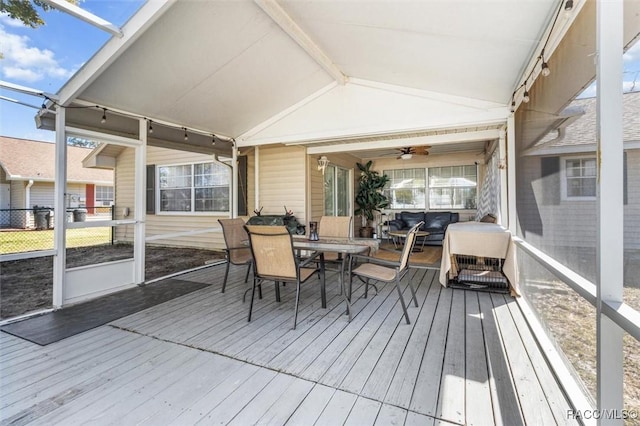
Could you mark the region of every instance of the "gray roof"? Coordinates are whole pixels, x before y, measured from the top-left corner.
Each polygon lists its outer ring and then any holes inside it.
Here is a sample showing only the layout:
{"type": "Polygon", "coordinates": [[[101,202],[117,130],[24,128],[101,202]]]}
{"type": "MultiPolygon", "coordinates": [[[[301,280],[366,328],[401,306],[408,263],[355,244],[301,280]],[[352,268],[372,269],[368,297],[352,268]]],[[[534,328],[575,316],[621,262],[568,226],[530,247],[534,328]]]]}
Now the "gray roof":
{"type": "MultiPolygon", "coordinates": [[[[558,140],[552,141],[558,134],[555,132],[551,132],[536,145],[536,148],[544,146],[548,148],[553,147],[566,147],[592,144],[596,144],[596,102],[597,98],[593,98],[577,99],[570,104],[561,115],[569,115],[579,109],[585,113],[566,127],[564,136],[558,140]]],[[[626,142],[640,141],[640,92],[628,92],[623,95],[623,140],[626,142]]]]}
{"type": "MultiPolygon", "coordinates": [[[[46,142],[0,136],[0,166],[5,170],[8,180],[55,181],[55,144],[46,142]]],[[[93,150],[86,148],[67,146],[67,181],[75,183],[91,183],[105,185],[113,185],[113,170],[107,170],[86,168],[82,167],[82,160],[93,150]]]]}

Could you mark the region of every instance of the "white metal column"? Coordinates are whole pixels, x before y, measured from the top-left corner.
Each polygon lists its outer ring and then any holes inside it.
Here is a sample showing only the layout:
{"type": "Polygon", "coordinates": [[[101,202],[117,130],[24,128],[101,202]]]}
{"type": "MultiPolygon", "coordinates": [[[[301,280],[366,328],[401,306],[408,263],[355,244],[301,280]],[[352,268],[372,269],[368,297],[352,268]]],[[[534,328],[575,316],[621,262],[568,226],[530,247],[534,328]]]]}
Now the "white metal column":
{"type": "Polygon", "coordinates": [[[515,118],[513,114],[508,117],[507,122],[507,185],[508,223],[508,227],[512,234],[516,236],[517,228],[517,215],[516,192],[516,162],[515,147],[516,143],[515,138],[515,118]]]}
{"type": "Polygon", "coordinates": [[[508,171],[506,167],[507,163],[506,131],[503,127],[500,132],[498,148],[498,170],[500,182],[500,216],[499,223],[508,228],[509,217],[508,214],[508,177],[507,175],[508,171]]]}
{"type": "Polygon", "coordinates": [[[230,200],[231,202],[232,217],[234,218],[238,217],[238,180],[238,150],[235,141],[232,141],[232,195],[230,200]]]}
{"type": "Polygon", "coordinates": [[[65,121],[65,107],[56,107],[56,133],[55,166],[54,197],[54,249],[56,252],[53,263],[53,282],[52,301],[54,309],[63,306],[64,296],[65,275],[66,265],[66,211],[65,200],[67,169],[67,151],[65,121]]]}
{"type": "Polygon", "coordinates": [[[623,425],[623,419],[608,415],[613,411],[622,414],[623,404],[623,330],[602,313],[602,301],[610,303],[622,302],[623,294],[624,241],[623,166],[622,112],[623,30],[623,0],[598,0],[597,5],[596,37],[598,58],[597,69],[597,103],[598,189],[597,290],[597,407],[602,415],[597,423],[623,425]]]}
{"type": "Polygon", "coordinates": [[[145,239],[146,233],[146,227],[145,223],[146,215],[146,165],[147,143],[147,124],[145,119],[139,119],[139,138],[142,145],[135,148],[135,178],[134,191],[135,195],[134,206],[135,229],[134,234],[134,259],[135,263],[134,268],[134,280],[135,284],[140,284],[145,282],[145,249],[146,243],[145,239]]]}

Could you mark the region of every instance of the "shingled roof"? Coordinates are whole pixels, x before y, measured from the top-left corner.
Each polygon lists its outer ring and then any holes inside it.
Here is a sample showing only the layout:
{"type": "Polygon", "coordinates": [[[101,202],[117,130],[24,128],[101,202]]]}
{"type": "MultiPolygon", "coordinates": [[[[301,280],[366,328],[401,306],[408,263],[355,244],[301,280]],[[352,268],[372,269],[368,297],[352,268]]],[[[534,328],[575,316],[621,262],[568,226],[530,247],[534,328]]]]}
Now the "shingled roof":
{"type": "MultiPolygon", "coordinates": [[[[557,133],[551,132],[537,144],[536,148],[548,148],[575,147],[585,145],[595,145],[596,141],[596,104],[597,98],[593,98],[577,99],[570,104],[565,111],[585,111],[582,115],[565,128],[563,137],[556,139],[557,133]]],[[[625,143],[634,142],[640,142],[640,92],[628,92],[623,95],[623,140],[625,143]]]]}
{"type": "MultiPolygon", "coordinates": [[[[0,136],[0,165],[6,173],[7,180],[55,181],[55,144],[46,142],[0,136]]],[[[82,160],[93,150],[86,148],[67,146],[67,181],[73,183],[91,183],[103,185],[113,185],[113,171],[109,170],[86,168],[82,167],[82,160]]]]}

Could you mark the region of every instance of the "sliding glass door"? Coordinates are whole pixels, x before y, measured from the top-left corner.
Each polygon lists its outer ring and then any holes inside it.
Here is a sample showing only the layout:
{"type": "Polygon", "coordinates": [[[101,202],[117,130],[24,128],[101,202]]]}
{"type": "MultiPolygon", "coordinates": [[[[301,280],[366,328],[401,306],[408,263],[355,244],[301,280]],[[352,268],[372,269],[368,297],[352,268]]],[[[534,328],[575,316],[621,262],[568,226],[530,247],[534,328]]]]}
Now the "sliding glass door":
{"type": "Polygon", "coordinates": [[[351,201],[352,197],[351,190],[350,179],[351,171],[334,165],[328,165],[325,171],[324,178],[324,214],[331,216],[347,216],[351,215],[351,201]]]}

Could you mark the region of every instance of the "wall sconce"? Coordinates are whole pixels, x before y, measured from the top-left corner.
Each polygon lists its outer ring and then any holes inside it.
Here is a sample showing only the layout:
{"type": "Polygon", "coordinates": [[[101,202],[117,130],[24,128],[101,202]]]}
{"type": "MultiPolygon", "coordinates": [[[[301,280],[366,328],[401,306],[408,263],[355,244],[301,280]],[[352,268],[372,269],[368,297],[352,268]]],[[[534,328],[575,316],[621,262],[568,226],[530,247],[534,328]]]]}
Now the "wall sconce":
{"type": "Polygon", "coordinates": [[[323,172],[321,173],[324,175],[326,167],[328,166],[329,162],[329,161],[326,156],[325,157],[324,155],[317,159],[318,166],[318,170],[323,172]]]}

